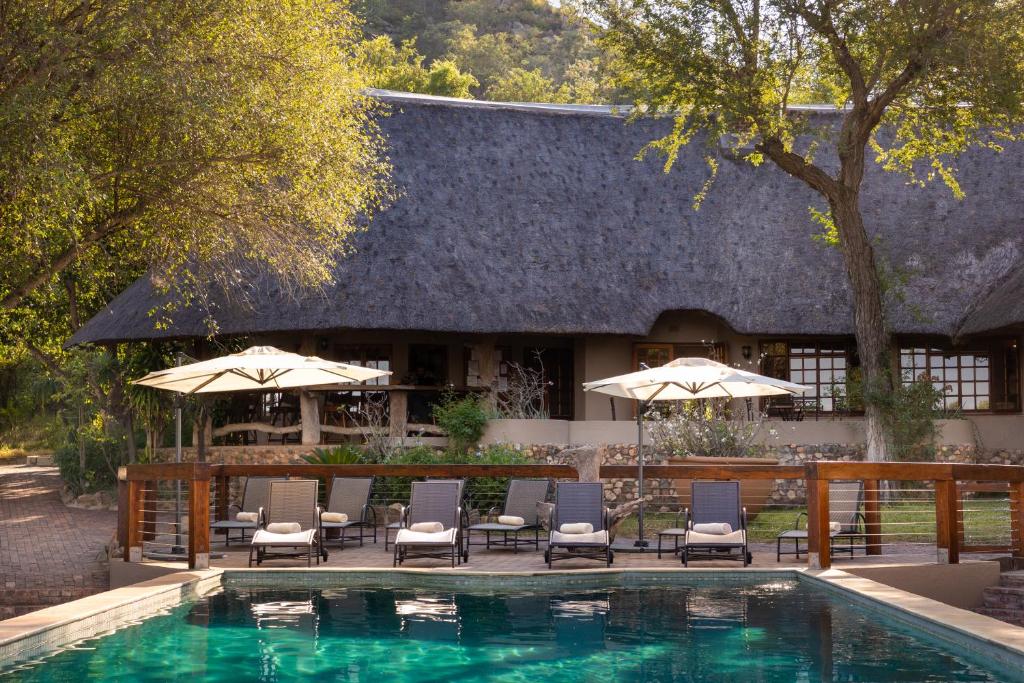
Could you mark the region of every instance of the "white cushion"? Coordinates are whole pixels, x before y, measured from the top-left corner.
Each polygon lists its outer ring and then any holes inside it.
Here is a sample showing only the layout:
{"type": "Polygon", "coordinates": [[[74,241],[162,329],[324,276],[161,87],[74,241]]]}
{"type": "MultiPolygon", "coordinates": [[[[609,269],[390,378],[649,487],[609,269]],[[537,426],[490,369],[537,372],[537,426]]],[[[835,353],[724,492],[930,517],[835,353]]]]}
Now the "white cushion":
{"type": "Polygon", "coordinates": [[[705,534],[690,530],[686,535],[685,540],[685,544],[712,545],[718,544],[729,545],[744,544],[745,536],[745,531],[741,529],[727,534],[705,534]]]}
{"type": "Polygon", "coordinates": [[[560,524],[559,531],[563,534],[588,534],[594,531],[592,523],[568,523],[566,524],[560,524]]]}
{"type": "Polygon", "coordinates": [[[344,523],[348,521],[348,515],[344,513],[330,512],[323,512],[320,519],[324,522],[335,523],[344,523]]]}
{"type": "Polygon", "coordinates": [[[606,529],[601,531],[584,533],[566,533],[558,531],[551,531],[550,538],[550,544],[597,544],[608,545],[608,533],[606,529]]]}
{"type": "Polygon", "coordinates": [[[254,512],[237,512],[234,520],[241,522],[247,522],[254,523],[258,522],[258,513],[254,512]]]}
{"type": "Polygon", "coordinates": [[[726,535],[732,533],[733,529],[728,523],[704,523],[700,524],[694,524],[692,528],[695,532],[704,534],[715,535],[726,535]]]}
{"type": "Polygon", "coordinates": [[[829,522],[829,528],[830,532],[837,533],[842,532],[842,524],[838,522],[829,522]]]}
{"type": "Polygon", "coordinates": [[[444,525],[440,522],[422,522],[418,523],[414,523],[407,528],[412,532],[431,533],[436,533],[444,531],[444,525]]]}
{"type": "Polygon", "coordinates": [[[455,541],[456,529],[454,528],[438,532],[423,532],[414,530],[411,528],[403,528],[398,531],[395,542],[397,545],[414,544],[437,545],[453,545],[455,541]]]}
{"type": "Polygon", "coordinates": [[[499,524],[511,526],[525,526],[525,519],[519,516],[505,515],[500,515],[497,520],[499,524]]]}
{"type": "Polygon", "coordinates": [[[252,541],[253,545],[303,546],[312,544],[315,531],[312,529],[295,533],[288,533],[284,534],[274,533],[262,529],[255,532],[252,541]]]}
{"type": "Polygon", "coordinates": [[[288,522],[280,522],[278,523],[271,523],[266,526],[266,531],[273,534],[287,534],[298,533],[302,531],[300,523],[288,522]]]}

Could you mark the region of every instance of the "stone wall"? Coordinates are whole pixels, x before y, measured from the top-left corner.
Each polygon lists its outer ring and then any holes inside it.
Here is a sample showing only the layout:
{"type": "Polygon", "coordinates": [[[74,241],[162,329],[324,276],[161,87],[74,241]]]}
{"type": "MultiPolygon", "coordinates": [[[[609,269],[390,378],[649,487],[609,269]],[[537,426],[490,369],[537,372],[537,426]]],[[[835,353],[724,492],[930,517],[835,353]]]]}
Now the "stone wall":
{"type": "MultiPolygon", "coordinates": [[[[303,463],[302,455],[312,452],[310,446],[292,445],[234,446],[208,448],[207,462],[238,464],[250,463],[281,464],[303,463]]],[[[800,445],[766,446],[761,457],[778,459],[780,465],[801,465],[809,461],[863,461],[866,447],[862,444],[832,444],[800,445]]],[[[936,460],[943,462],[1024,465],[1024,450],[979,450],[973,445],[945,445],[939,447],[936,460]]],[[[806,501],[806,488],[803,480],[780,480],[776,481],[770,496],[770,503],[780,505],[803,505],[806,501]]],[[[652,479],[646,482],[646,494],[654,496],[653,506],[660,511],[674,510],[678,504],[679,492],[675,490],[674,480],[652,479]]],[[[637,498],[637,481],[633,479],[615,479],[606,482],[605,497],[609,504],[620,504],[637,498]]],[[[561,464],[559,454],[568,444],[535,444],[518,446],[534,463],[561,464]]],[[[602,465],[628,465],[637,463],[637,444],[609,444],[602,465]]],[[[647,464],[665,464],[672,457],[669,453],[648,448],[645,452],[647,464]]],[[[174,460],[174,449],[159,449],[156,458],[164,462],[174,460]]],[[[187,462],[195,459],[195,448],[184,449],[183,456],[187,462]]],[[[232,496],[238,496],[237,483],[233,481],[232,496]]]]}

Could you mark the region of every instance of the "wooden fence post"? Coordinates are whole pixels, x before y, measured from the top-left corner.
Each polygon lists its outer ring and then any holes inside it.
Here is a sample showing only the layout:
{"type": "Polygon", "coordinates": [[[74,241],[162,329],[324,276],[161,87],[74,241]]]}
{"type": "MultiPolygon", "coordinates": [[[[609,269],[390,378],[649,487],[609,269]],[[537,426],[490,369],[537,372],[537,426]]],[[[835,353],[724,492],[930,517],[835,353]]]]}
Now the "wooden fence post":
{"type": "Polygon", "coordinates": [[[142,562],[141,509],[143,500],[144,486],[142,481],[128,480],[127,487],[126,541],[124,558],[126,562],[142,562]]]}
{"type": "Polygon", "coordinates": [[[935,496],[937,535],[937,563],[942,564],[959,564],[958,504],[956,482],[952,480],[935,480],[935,496]]]}
{"type": "Polygon", "coordinates": [[[1013,558],[1024,558],[1024,481],[1010,482],[1011,537],[1011,550],[1013,558]]]}
{"type": "Polygon", "coordinates": [[[831,541],[829,525],[829,481],[824,479],[817,479],[817,470],[809,465],[808,470],[809,475],[806,480],[807,490],[808,520],[808,565],[810,569],[829,569],[831,565],[831,541]]]}
{"type": "Polygon", "coordinates": [[[189,569],[208,569],[210,557],[210,483],[209,466],[197,464],[189,484],[189,508],[188,563],[189,569]]]}
{"type": "Polygon", "coordinates": [[[882,555],[881,519],[879,489],[880,480],[865,480],[863,484],[864,490],[864,509],[866,540],[866,555],[882,555]]]}

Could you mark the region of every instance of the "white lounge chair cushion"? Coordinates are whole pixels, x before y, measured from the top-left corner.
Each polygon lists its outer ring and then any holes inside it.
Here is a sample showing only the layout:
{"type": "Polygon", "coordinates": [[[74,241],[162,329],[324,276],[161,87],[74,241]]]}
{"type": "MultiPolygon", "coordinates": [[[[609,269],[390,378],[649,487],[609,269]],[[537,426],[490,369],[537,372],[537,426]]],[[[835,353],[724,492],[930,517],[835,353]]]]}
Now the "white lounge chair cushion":
{"type": "Polygon", "coordinates": [[[727,535],[733,532],[732,526],[727,523],[702,523],[702,524],[693,524],[693,531],[704,534],[715,535],[727,535]]]}
{"type": "Polygon", "coordinates": [[[254,523],[258,522],[258,513],[254,512],[238,512],[235,516],[235,520],[241,522],[245,522],[254,523]]]}
{"type": "Polygon", "coordinates": [[[433,545],[454,545],[456,536],[456,529],[452,528],[443,531],[435,532],[427,532],[417,531],[411,528],[403,528],[398,531],[395,541],[396,545],[412,545],[416,544],[433,545]]]}
{"type": "Polygon", "coordinates": [[[830,532],[837,533],[842,532],[842,524],[838,522],[829,522],[829,528],[830,532]]]}
{"type": "Polygon", "coordinates": [[[509,515],[500,515],[497,520],[499,524],[510,526],[525,526],[525,519],[521,517],[509,515]]]}
{"type": "Polygon", "coordinates": [[[561,524],[558,531],[563,534],[588,534],[594,531],[592,523],[568,523],[566,524],[561,524]]]}
{"type": "Polygon", "coordinates": [[[745,537],[745,531],[741,529],[727,534],[705,534],[690,530],[686,535],[685,540],[685,544],[713,545],[717,544],[730,545],[740,544],[744,543],[745,537]]]}
{"type": "Polygon", "coordinates": [[[262,529],[256,531],[253,536],[252,545],[287,546],[301,546],[312,545],[315,531],[312,529],[295,533],[275,533],[262,529]]]}
{"type": "Polygon", "coordinates": [[[289,534],[298,533],[302,531],[300,523],[288,522],[280,522],[278,523],[271,523],[266,526],[266,531],[272,534],[289,534]]]}
{"type": "Polygon", "coordinates": [[[320,515],[323,522],[336,523],[344,523],[348,521],[348,515],[344,513],[330,512],[324,512],[320,515]]]}
{"type": "MultiPolygon", "coordinates": [[[[608,544],[608,534],[607,530],[602,530],[596,532],[592,531],[587,533],[566,533],[559,531],[551,531],[550,538],[550,544],[600,544],[604,545],[608,544]]],[[[563,528],[567,525],[563,525],[563,528]]]]}
{"type": "Polygon", "coordinates": [[[436,533],[444,531],[444,525],[440,522],[422,522],[418,523],[414,523],[407,528],[412,532],[431,533],[436,533]]]}

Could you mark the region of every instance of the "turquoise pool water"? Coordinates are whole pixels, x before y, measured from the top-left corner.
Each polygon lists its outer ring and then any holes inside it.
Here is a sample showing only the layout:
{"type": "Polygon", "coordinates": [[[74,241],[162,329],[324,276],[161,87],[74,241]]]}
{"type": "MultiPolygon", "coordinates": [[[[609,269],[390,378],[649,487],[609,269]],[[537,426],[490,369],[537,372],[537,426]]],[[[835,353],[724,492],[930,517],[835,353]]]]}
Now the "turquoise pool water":
{"type": "Polygon", "coordinates": [[[793,578],[755,585],[659,586],[554,592],[489,593],[400,588],[360,587],[292,590],[232,587],[118,631],[0,675],[1,681],[333,681],[630,681],[1006,681],[1010,674],[985,668],[866,610],[844,604],[840,598],[793,578]]]}

